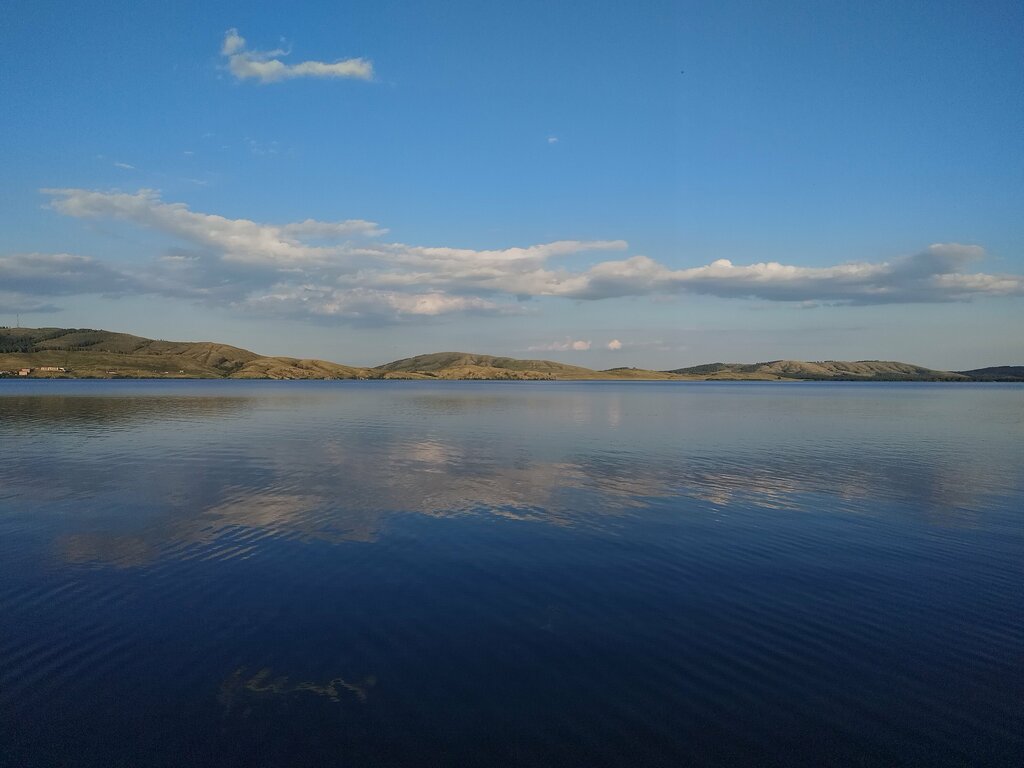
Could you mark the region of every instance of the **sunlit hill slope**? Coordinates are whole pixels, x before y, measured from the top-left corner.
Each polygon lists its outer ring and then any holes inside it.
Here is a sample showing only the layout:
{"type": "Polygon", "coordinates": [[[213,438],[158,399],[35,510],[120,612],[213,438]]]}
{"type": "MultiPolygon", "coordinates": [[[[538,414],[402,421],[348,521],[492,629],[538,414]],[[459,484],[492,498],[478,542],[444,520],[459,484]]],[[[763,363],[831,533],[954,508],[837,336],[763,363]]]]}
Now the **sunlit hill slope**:
{"type": "Polygon", "coordinates": [[[671,380],[688,381],[731,380],[984,381],[1024,381],[1024,366],[1000,366],[961,372],[941,371],[900,362],[880,361],[823,361],[811,362],[784,360],[751,364],[715,363],[666,371],[655,371],[624,367],[600,371],[547,360],[529,360],[456,352],[427,354],[370,367],[349,366],[321,360],[262,355],[233,346],[212,342],[178,342],[148,339],[132,335],[93,329],[27,328],[0,328],[0,373],[4,377],[18,377],[21,369],[29,369],[29,378],[205,378],[238,379],[394,379],[495,380],[671,380]]]}

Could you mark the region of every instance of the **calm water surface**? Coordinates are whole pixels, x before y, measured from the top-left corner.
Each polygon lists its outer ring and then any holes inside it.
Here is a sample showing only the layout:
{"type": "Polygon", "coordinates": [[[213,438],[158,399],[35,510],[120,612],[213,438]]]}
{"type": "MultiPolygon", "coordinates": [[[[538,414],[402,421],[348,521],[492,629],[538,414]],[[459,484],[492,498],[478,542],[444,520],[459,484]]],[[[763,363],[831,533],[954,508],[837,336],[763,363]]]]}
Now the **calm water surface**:
{"type": "Polygon", "coordinates": [[[1024,755],[1024,387],[1016,385],[517,383],[0,382],[0,766],[831,765],[1021,765],[1024,755]]]}

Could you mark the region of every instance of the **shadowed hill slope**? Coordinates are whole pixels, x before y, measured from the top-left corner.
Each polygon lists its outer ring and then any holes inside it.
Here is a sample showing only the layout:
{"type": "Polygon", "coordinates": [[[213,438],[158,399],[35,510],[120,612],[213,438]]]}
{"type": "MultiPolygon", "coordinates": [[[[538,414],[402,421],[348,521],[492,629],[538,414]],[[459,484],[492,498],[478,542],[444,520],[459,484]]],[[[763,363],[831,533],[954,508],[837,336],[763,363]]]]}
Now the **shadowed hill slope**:
{"type": "Polygon", "coordinates": [[[1011,382],[1024,382],[1024,366],[995,366],[958,372],[976,381],[1011,382]]]}

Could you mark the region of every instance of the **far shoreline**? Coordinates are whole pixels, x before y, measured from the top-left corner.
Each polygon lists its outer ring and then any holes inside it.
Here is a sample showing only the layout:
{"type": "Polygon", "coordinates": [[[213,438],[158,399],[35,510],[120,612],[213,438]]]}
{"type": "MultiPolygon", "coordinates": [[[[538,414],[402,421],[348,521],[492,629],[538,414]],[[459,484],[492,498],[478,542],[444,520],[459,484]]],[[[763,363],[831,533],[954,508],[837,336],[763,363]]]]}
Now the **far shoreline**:
{"type": "Polygon", "coordinates": [[[980,384],[1023,384],[1023,379],[946,379],[844,378],[815,379],[809,378],[781,378],[777,379],[759,378],[596,378],[563,379],[555,378],[457,378],[435,377],[342,378],[212,377],[186,376],[111,376],[107,377],[89,376],[30,376],[0,376],[0,387],[5,382],[212,382],[239,383],[262,382],[287,383],[401,383],[410,384],[433,383],[572,384],[713,384],[717,383],[740,384],[946,384],[957,385],[980,384]]]}

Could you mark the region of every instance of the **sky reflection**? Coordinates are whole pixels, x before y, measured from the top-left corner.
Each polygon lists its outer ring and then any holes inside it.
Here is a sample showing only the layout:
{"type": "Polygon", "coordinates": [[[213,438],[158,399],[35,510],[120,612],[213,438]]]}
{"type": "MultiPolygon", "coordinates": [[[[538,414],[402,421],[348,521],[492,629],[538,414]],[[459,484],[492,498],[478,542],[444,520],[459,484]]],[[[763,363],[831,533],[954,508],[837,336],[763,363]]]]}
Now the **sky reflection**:
{"type": "MultiPolygon", "coordinates": [[[[891,515],[893,506],[941,525],[973,525],[987,495],[1007,493],[1021,473],[1008,447],[1021,431],[1020,424],[1004,419],[996,430],[990,422],[971,451],[942,439],[944,424],[919,418],[935,406],[933,388],[908,399],[908,390],[833,390],[837,396],[827,403],[749,385],[742,433],[734,417],[741,391],[635,385],[575,387],[525,385],[480,390],[455,386],[356,387],[240,388],[239,394],[158,396],[0,397],[3,434],[16,450],[0,468],[0,498],[15,506],[31,498],[35,516],[75,508],[74,519],[58,527],[55,548],[68,562],[136,566],[166,557],[244,557],[275,536],[334,542],[374,542],[393,513],[432,516],[481,515],[568,527],[614,529],[617,521],[657,504],[676,503],[684,514],[719,514],[733,508],[891,515]],[[858,435],[836,435],[834,410],[846,421],[859,414],[858,435]],[[874,397],[890,411],[890,420],[873,419],[874,397]]],[[[1021,400],[1019,390],[981,391],[1007,413],[1021,400]]],[[[954,409],[967,392],[951,388],[940,392],[954,409]]]]}

